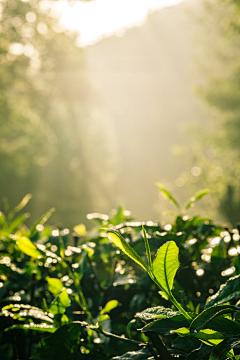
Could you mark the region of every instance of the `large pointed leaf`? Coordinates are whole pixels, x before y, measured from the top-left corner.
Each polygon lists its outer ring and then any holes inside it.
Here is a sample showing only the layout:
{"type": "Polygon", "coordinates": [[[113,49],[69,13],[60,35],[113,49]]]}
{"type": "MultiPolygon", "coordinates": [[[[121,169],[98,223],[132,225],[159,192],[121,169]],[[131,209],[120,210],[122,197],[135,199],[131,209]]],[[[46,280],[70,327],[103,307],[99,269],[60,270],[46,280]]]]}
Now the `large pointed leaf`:
{"type": "Polygon", "coordinates": [[[209,299],[206,305],[206,307],[208,307],[225,303],[233,299],[238,299],[240,296],[240,274],[236,276],[231,278],[226,282],[226,284],[221,285],[221,286],[218,292],[211,297],[209,299]]]}
{"type": "Polygon", "coordinates": [[[178,203],[173,197],[166,189],[161,183],[156,183],[156,185],[159,189],[164,197],[172,202],[174,206],[175,205],[180,211],[180,207],[178,203]]]}
{"type": "Polygon", "coordinates": [[[170,241],[161,246],[158,251],[154,260],[153,265],[153,274],[157,280],[160,286],[163,291],[165,296],[170,296],[174,278],[177,270],[180,264],[178,258],[179,250],[177,246],[174,241],[170,241]]]}
{"type": "Polygon", "coordinates": [[[110,240],[117,246],[126,254],[137,263],[142,267],[148,272],[149,271],[147,266],[140,256],[135,252],[135,251],[126,241],[121,235],[120,233],[114,230],[109,230],[107,228],[107,232],[108,231],[110,240]]]}
{"type": "Polygon", "coordinates": [[[205,189],[198,191],[192,198],[191,197],[189,201],[185,206],[186,211],[188,209],[192,206],[204,196],[207,194],[208,194],[212,191],[209,189],[205,189]]]}
{"type": "Polygon", "coordinates": [[[199,330],[203,328],[213,319],[221,315],[238,311],[240,311],[240,308],[236,307],[237,306],[225,305],[217,305],[219,306],[214,306],[206,309],[199,315],[194,319],[190,326],[190,331],[191,335],[195,335],[199,330]]]}
{"type": "Polygon", "coordinates": [[[31,241],[31,240],[24,236],[22,237],[18,237],[16,243],[19,249],[20,250],[25,253],[25,254],[35,258],[41,258],[42,256],[38,249],[37,248],[31,241]]]}

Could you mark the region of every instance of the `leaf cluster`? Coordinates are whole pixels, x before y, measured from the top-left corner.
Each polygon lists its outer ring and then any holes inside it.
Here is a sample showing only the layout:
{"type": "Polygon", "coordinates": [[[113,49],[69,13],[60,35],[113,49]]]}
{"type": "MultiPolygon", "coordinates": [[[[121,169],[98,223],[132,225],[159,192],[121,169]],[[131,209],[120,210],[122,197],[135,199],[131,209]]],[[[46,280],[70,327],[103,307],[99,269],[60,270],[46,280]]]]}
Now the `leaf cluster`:
{"type": "Polygon", "coordinates": [[[17,359],[24,360],[30,357],[40,359],[157,359],[162,357],[168,360],[177,357],[181,360],[202,359],[238,359],[240,339],[239,304],[240,293],[239,234],[237,229],[230,230],[214,224],[211,220],[179,214],[172,224],[163,225],[152,221],[142,222],[134,221],[130,213],[121,207],[110,215],[94,213],[86,216],[97,225],[88,232],[83,224],[75,225],[72,235],[68,229],[51,228],[46,223],[53,210],[46,213],[29,229],[25,224],[28,215],[19,213],[31,198],[27,195],[19,205],[0,214],[0,301],[1,305],[0,322],[0,354],[3,359],[17,359]]]}

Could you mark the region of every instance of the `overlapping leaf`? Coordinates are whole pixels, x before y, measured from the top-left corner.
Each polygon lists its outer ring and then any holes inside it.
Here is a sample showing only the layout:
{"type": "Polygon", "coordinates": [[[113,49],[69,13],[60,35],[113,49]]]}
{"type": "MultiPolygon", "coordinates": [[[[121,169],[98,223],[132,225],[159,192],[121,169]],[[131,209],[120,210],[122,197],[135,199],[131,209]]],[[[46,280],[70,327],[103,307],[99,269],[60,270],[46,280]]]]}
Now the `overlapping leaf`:
{"type": "Polygon", "coordinates": [[[226,282],[226,284],[221,285],[221,286],[218,292],[211,297],[209,299],[205,307],[209,307],[215,305],[219,305],[227,302],[233,299],[239,299],[240,297],[240,274],[236,276],[231,278],[226,282]]]}
{"type": "Polygon", "coordinates": [[[181,314],[180,313],[179,311],[173,311],[172,309],[166,308],[162,306],[158,306],[158,307],[149,308],[143,311],[136,314],[135,317],[137,317],[142,320],[147,321],[157,319],[171,318],[176,316],[181,314]]]}
{"type": "Polygon", "coordinates": [[[135,251],[126,241],[121,235],[120,233],[114,230],[107,230],[109,234],[108,235],[109,237],[116,246],[117,246],[126,254],[133,260],[146,270],[147,272],[149,271],[147,266],[140,256],[135,252],[135,251]]]}

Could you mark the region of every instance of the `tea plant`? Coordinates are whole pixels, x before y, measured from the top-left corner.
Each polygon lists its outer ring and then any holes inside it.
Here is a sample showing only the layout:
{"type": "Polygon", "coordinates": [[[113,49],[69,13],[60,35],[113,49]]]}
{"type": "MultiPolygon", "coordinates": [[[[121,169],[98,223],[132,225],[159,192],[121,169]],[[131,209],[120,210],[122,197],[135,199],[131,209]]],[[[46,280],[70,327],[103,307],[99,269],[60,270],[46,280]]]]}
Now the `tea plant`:
{"type": "MultiPolygon", "coordinates": [[[[97,225],[88,232],[83,224],[75,226],[72,235],[68,229],[58,229],[45,225],[53,210],[48,211],[30,230],[25,224],[28,214],[20,214],[31,197],[27,196],[14,210],[5,205],[5,212],[0,214],[0,350],[1,359],[80,359],[174,359],[239,359],[239,312],[238,303],[240,296],[239,234],[237,229],[230,230],[213,224],[211,220],[187,216],[180,208],[174,222],[164,226],[160,223],[134,221],[129,212],[120,207],[117,212],[109,215],[93,213],[86,216],[97,225]]],[[[204,190],[188,202],[192,204],[208,192],[204,190]]],[[[174,199],[161,184],[161,189],[170,200],[174,199]]]]}

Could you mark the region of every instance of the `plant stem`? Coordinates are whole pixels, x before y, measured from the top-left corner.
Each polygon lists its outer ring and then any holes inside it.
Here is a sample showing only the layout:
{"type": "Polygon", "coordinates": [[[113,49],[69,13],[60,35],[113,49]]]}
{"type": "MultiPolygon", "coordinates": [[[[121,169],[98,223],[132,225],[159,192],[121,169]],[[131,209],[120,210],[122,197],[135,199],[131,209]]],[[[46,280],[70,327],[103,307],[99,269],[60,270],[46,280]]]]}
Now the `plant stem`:
{"type": "Polygon", "coordinates": [[[92,323],[93,323],[93,320],[92,315],[88,308],[86,300],[81,288],[80,281],[77,281],[77,279],[75,277],[73,272],[72,272],[70,264],[68,264],[65,260],[65,263],[67,266],[68,273],[73,280],[74,282],[74,286],[78,294],[79,301],[79,305],[81,306],[83,310],[87,315],[92,323]]]}
{"type": "MultiPolygon", "coordinates": [[[[189,323],[192,322],[192,318],[190,316],[183,308],[174,297],[172,293],[170,291],[170,294],[167,294],[169,298],[169,299],[174,305],[184,316],[189,323]]],[[[149,274],[152,279],[158,286],[161,290],[161,287],[158,281],[155,277],[153,273],[150,271],[149,270],[149,274]]]]}
{"type": "Polygon", "coordinates": [[[188,322],[192,322],[192,318],[190,316],[183,308],[174,297],[172,294],[172,292],[169,297],[169,300],[173,301],[172,302],[177,308],[184,316],[188,322]]]}

